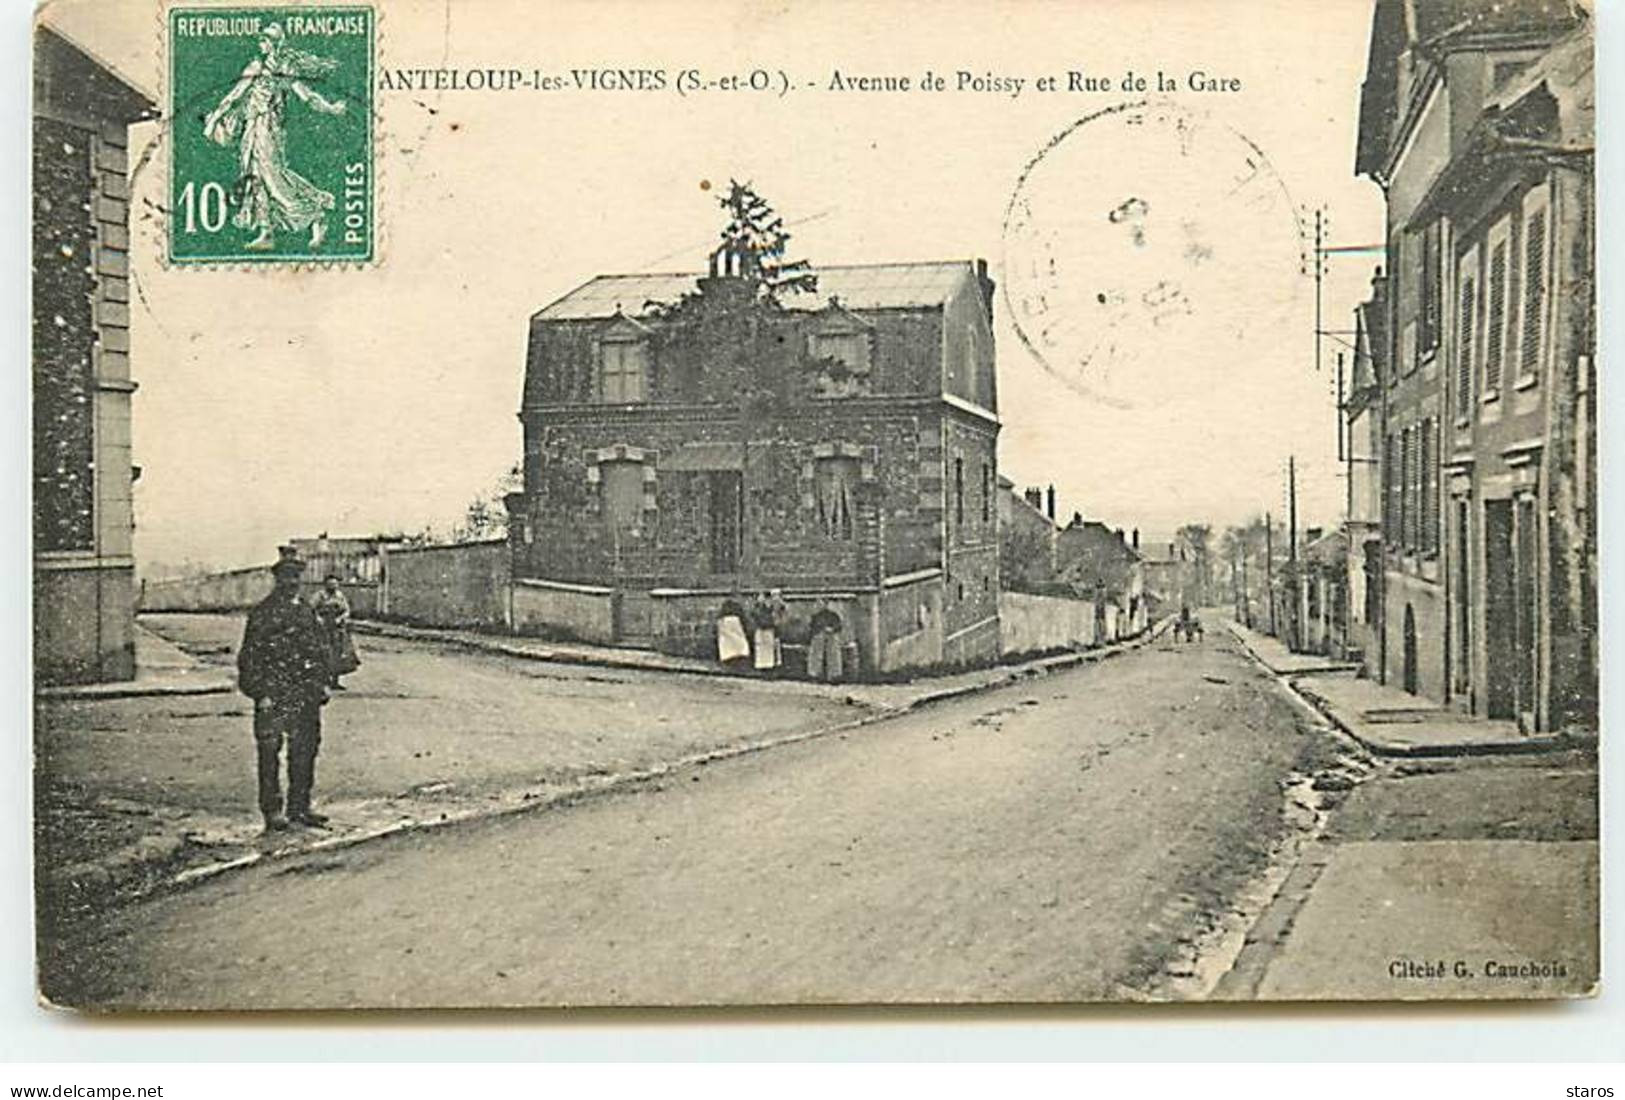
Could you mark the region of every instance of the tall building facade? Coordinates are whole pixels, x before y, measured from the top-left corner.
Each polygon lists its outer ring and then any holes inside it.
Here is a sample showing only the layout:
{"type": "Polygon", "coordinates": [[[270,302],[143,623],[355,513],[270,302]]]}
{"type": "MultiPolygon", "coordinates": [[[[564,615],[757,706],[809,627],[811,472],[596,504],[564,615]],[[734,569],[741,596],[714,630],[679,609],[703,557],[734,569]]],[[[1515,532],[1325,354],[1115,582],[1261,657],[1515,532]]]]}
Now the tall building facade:
{"type": "Polygon", "coordinates": [[[49,684],[121,680],[135,676],[131,414],[129,238],[128,126],[154,114],[153,102],[94,57],[49,27],[36,30],[33,113],[32,336],[34,563],[34,661],[36,678],[49,684]]]}
{"type": "Polygon", "coordinates": [[[1577,5],[1557,0],[1457,0],[1447,3],[1377,0],[1363,100],[1357,170],[1379,182],[1388,198],[1390,367],[1382,395],[1382,620],[1375,669],[1389,683],[1486,717],[1515,720],[1529,731],[1596,726],[1596,566],[1593,43],[1588,15],[1577,5]]]}

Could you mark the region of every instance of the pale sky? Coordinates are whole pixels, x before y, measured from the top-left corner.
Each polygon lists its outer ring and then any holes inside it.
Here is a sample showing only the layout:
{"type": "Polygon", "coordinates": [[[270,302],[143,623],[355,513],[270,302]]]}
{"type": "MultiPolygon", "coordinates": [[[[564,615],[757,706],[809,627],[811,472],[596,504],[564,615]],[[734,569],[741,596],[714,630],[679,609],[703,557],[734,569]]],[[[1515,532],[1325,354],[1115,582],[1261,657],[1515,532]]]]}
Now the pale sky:
{"type": "MultiPolygon", "coordinates": [[[[1295,267],[1290,206],[1330,208],[1332,244],[1362,244],[1382,239],[1381,192],[1351,172],[1371,0],[961,5],[757,4],[534,5],[495,0],[406,0],[383,7],[379,67],[695,67],[709,74],[762,68],[821,85],[788,94],[379,92],[381,264],[352,271],[167,270],[158,263],[164,240],[151,213],[135,229],[133,353],[138,558],[226,566],[265,561],[288,536],[447,526],[520,455],[518,411],[528,315],[597,273],[700,269],[722,219],[702,180],[749,179],[795,227],[791,255],[823,265],[985,257],[1004,284],[1006,209],[1028,162],[1078,120],[1134,97],[1123,93],[1038,94],[1035,75],[1163,71],[1182,81],[1191,68],[1241,79],[1241,93],[1175,96],[1217,165],[1242,138],[1268,159],[1286,196],[1266,227],[1221,215],[1212,246],[1216,272],[1172,339],[1134,320],[1119,326],[1108,400],[1075,390],[1040,363],[1015,335],[1004,295],[996,302],[1002,471],[1019,485],[1055,483],[1063,510],[1157,533],[1197,520],[1221,526],[1267,508],[1284,512],[1286,456],[1298,455],[1302,523],[1334,522],[1343,492],[1335,451],[1333,340],[1320,375],[1312,369],[1313,286],[1295,267]],[[834,93],[824,88],[834,68],[848,74],[995,73],[1026,77],[1023,93],[834,93]]],[[[1118,260],[1064,226],[1068,195],[1076,192],[1079,223],[1124,201],[1101,183],[1153,165],[1087,143],[1100,127],[1078,129],[1046,158],[1046,228],[1068,253],[1067,272],[1112,280],[1118,260]]],[[[138,3],[54,0],[42,17],[154,94],[160,89],[158,16],[138,3]]],[[[1344,330],[1380,256],[1331,259],[1324,325],[1344,330]]],[[[132,152],[153,146],[133,185],[137,201],[163,197],[164,128],[147,123],[133,133],[132,152]]],[[[1160,216],[1188,185],[1160,177],[1145,184],[1160,216]]]]}

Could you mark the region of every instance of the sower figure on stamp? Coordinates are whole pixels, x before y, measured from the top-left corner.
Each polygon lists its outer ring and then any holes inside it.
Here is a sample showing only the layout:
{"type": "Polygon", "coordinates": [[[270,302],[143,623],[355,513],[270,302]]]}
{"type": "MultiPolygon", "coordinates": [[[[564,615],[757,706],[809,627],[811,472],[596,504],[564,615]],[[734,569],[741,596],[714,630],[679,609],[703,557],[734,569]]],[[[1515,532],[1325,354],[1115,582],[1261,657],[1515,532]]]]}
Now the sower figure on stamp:
{"type": "Polygon", "coordinates": [[[250,611],[238,660],[240,690],[254,700],[253,736],[256,742],[259,800],[267,831],[285,830],[292,822],[314,827],[323,826],[329,818],[310,809],[315,763],[321,740],[321,708],[328,700],[329,647],[313,609],[298,596],[298,585],[305,565],[291,548],[285,548],[273,569],[274,591],[250,611]],[[285,814],[279,775],[284,742],[287,750],[288,789],[285,814]]]}
{"type": "Polygon", "coordinates": [[[290,92],[315,111],[333,116],[345,113],[345,101],[327,99],[305,82],[332,74],[338,63],[286,44],[283,28],[273,23],[264,28],[258,44],[262,56],[250,61],[235,84],[203,122],[204,131],[217,145],[239,144],[239,176],[234,194],[239,205],[232,224],[258,233],[245,247],[260,251],[272,248],[277,230],[310,231],[309,248],[319,248],[326,236],[326,214],[335,207],[335,196],[309,181],[289,167],[287,153],[287,102],[290,92]]]}

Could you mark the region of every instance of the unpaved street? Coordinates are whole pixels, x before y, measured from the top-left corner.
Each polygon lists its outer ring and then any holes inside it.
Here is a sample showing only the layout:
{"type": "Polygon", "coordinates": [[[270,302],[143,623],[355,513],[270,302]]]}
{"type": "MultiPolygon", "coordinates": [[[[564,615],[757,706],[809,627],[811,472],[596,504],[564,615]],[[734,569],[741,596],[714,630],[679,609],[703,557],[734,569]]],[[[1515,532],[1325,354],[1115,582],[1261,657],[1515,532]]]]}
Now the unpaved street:
{"type": "Polygon", "coordinates": [[[281,1008],[356,1005],[378,1006],[1092,999],[1150,990],[1167,954],[1255,870],[1281,828],[1282,778],[1330,753],[1322,734],[1304,730],[1270,678],[1246,661],[1229,637],[1211,633],[1206,644],[1176,648],[1165,641],[1108,661],[949,703],[838,735],[755,753],[559,808],[270,863],[129,908],[46,947],[44,989],[57,1001],[94,1006],[281,1008]]]}

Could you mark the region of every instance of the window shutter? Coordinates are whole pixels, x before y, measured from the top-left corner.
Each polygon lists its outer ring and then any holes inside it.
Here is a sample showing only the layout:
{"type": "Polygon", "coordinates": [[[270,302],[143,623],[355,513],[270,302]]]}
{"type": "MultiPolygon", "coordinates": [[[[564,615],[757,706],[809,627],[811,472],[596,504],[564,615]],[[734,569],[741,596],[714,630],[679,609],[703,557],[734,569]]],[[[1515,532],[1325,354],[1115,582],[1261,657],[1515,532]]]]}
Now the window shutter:
{"type": "Polygon", "coordinates": [[[1438,346],[1442,307],[1441,264],[1442,223],[1436,220],[1422,232],[1422,284],[1419,352],[1424,354],[1438,346]]]}
{"type": "Polygon", "coordinates": [[[1421,537],[1422,550],[1429,553],[1437,552],[1439,547],[1438,528],[1439,520],[1438,495],[1438,430],[1437,421],[1431,418],[1423,422],[1422,451],[1420,477],[1422,488],[1422,517],[1423,529],[1421,537]]]}
{"type": "Polygon", "coordinates": [[[1508,242],[1502,241],[1495,246],[1491,258],[1488,287],[1485,374],[1485,392],[1497,390],[1501,387],[1507,289],[1507,260],[1508,242]]]}
{"type": "Polygon", "coordinates": [[[1418,544],[1418,536],[1420,527],[1419,516],[1419,468],[1417,451],[1418,437],[1418,426],[1412,426],[1405,431],[1405,466],[1407,473],[1405,490],[1407,495],[1405,510],[1405,543],[1408,549],[1415,550],[1418,544]]]}
{"type": "Polygon", "coordinates": [[[1525,227],[1524,292],[1520,355],[1520,368],[1523,373],[1534,374],[1539,367],[1543,326],[1546,283],[1545,254],[1546,221],[1544,208],[1529,214],[1525,227]]]}
{"type": "Polygon", "coordinates": [[[1460,418],[1470,418],[1472,405],[1473,352],[1475,332],[1476,282],[1471,276],[1461,280],[1461,297],[1459,309],[1458,347],[1457,405],[1460,418]]]}

